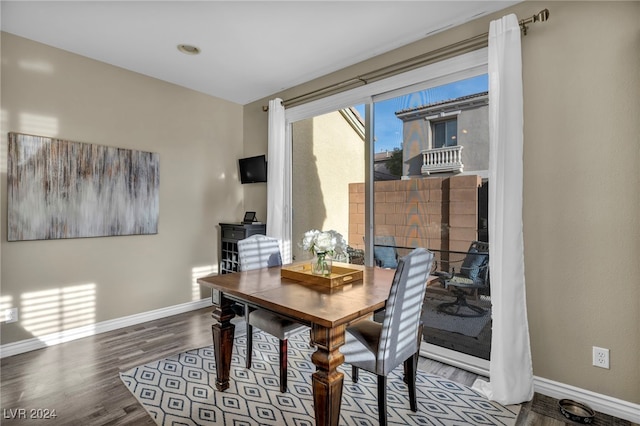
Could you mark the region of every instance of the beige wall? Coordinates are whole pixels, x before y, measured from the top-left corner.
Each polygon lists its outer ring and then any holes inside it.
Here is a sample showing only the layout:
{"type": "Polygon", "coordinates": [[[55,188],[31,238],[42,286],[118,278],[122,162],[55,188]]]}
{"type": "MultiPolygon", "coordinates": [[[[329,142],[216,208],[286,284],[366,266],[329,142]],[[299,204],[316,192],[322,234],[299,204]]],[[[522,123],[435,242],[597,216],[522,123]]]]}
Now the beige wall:
{"type": "Polygon", "coordinates": [[[218,245],[218,221],[238,221],[243,211],[243,192],[237,176],[237,159],[243,155],[242,106],[225,101],[2,32],[2,111],[1,162],[2,216],[6,217],[7,132],[11,131],[63,138],[69,140],[156,152],[160,154],[160,201],[159,230],[157,235],[20,242],[7,243],[6,222],[2,222],[1,295],[20,308],[21,322],[2,325],[2,344],[28,339],[49,331],[58,331],[73,327],[78,308],[66,312],[57,291],[82,288],[87,292],[89,316],[95,323],[185,303],[208,295],[193,283],[193,276],[217,269],[218,245]],[[52,296],[53,310],[37,309],[38,314],[49,313],[29,323],[27,303],[43,302],[45,294],[52,296]]]}
{"type": "MultiPolygon", "coordinates": [[[[546,7],[552,12],[549,22],[532,25],[523,42],[525,135],[524,168],[524,220],[527,296],[534,375],[634,403],[640,403],[640,233],[640,78],[640,28],[638,24],[640,2],[528,2],[450,30],[280,94],[285,99],[487,31],[490,20],[512,11],[521,18],[530,16],[546,7]],[[607,370],[591,366],[591,349],[594,345],[611,349],[611,368],[607,370]]],[[[266,114],[261,110],[265,100],[244,107],[245,151],[266,148],[266,114]]]]}
{"type": "MultiPolygon", "coordinates": [[[[244,149],[244,156],[249,156],[267,154],[268,125],[267,120],[269,114],[261,109],[269,104],[267,100],[263,103],[257,102],[244,106],[244,114],[248,114],[258,119],[247,121],[243,121],[244,149]]],[[[255,211],[259,221],[266,222],[267,218],[267,183],[243,184],[242,187],[245,206],[247,211],[255,211]]]]}

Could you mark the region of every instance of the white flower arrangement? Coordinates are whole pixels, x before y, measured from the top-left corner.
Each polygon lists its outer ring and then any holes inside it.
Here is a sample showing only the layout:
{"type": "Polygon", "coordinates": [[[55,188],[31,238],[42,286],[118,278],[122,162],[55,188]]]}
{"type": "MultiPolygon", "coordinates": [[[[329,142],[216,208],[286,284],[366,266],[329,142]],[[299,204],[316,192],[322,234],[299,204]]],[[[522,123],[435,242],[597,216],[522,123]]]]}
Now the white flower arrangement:
{"type": "Polygon", "coordinates": [[[313,274],[327,276],[331,276],[331,270],[332,258],[336,257],[336,260],[344,261],[348,258],[346,249],[347,245],[342,235],[334,230],[326,231],[311,230],[306,232],[300,245],[305,251],[309,251],[315,258],[311,263],[311,270],[313,274]]]}
{"type": "Polygon", "coordinates": [[[304,250],[310,252],[313,256],[322,253],[335,257],[336,256],[341,257],[346,254],[347,245],[342,235],[334,230],[325,231],[311,230],[305,233],[300,245],[304,250]]]}

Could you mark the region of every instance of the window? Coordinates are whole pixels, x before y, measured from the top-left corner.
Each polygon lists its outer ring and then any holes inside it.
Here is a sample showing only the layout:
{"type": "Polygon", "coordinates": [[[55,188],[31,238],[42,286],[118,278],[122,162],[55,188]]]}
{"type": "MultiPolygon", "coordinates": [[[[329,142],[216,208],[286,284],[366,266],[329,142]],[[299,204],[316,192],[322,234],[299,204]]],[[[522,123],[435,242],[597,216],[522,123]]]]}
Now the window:
{"type": "Polygon", "coordinates": [[[432,132],[433,136],[432,145],[433,148],[439,148],[453,146],[457,146],[457,118],[448,120],[436,122],[432,122],[432,132]]]}

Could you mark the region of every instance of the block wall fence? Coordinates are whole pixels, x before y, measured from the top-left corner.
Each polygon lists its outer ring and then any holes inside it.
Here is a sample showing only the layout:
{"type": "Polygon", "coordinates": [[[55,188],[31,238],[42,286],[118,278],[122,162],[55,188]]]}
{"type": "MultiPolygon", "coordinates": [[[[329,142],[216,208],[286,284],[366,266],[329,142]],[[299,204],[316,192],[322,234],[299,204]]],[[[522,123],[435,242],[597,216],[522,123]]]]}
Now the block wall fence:
{"type": "MultiPolygon", "coordinates": [[[[374,183],[374,219],[375,223],[374,236],[394,236],[398,247],[423,247],[434,250],[467,252],[471,241],[478,239],[478,188],[482,182],[481,177],[476,175],[464,175],[447,177],[432,177],[408,180],[378,181],[374,183]]],[[[364,236],[365,232],[364,215],[365,208],[364,183],[351,183],[349,187],[349,245],[355,248],[364,248],[364,236]]]]}

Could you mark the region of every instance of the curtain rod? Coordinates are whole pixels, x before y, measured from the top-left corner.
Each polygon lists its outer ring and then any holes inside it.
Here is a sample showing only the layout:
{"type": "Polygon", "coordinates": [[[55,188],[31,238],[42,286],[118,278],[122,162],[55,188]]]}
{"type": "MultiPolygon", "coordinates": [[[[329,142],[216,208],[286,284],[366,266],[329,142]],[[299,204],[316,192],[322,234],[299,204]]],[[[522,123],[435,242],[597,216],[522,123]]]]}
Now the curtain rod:
{"type": "MultiPolygon", "coordinates": [[[[319,98],[371,83],[407,71],[456,56],[483,48],[488,46],[488,32],[486,32],[423,54],[416,56],[407,59],[355,77],[282,101],[285,108],[297,105],[319,98]]],[[[524,35],[527,36],[528,24],[548,21],[550,12],[547,8],[530,17],[520,20],[519,24],[524,35]]],[[[263,111],[268,111],[268,106],[262,106],[263,111]]]]}

